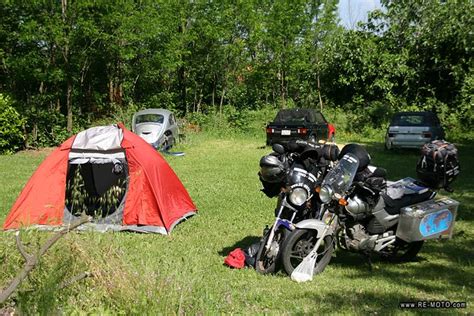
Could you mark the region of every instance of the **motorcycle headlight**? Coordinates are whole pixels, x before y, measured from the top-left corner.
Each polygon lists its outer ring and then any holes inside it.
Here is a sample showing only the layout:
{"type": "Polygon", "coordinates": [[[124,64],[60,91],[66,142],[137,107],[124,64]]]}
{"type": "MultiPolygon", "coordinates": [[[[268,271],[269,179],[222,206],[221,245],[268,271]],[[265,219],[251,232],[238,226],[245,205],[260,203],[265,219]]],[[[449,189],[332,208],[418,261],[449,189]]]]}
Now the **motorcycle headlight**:
{"type": "Polygon", "coordinates": [[[319,195],[321,202],[325,203],[329,203],[330,202],[332,198],[333,192],[332,188],[328,186],[323,186],[320,191],[319,194],[319,195]]]}
{"type": "Polygon", "coordinates": [[[290,202],[294,205],[300,206],[304,203],[305,203],[308,197],[308,193],[306,189],[300,187],[296,187],[290,192],[289,197],[290,202]]]}

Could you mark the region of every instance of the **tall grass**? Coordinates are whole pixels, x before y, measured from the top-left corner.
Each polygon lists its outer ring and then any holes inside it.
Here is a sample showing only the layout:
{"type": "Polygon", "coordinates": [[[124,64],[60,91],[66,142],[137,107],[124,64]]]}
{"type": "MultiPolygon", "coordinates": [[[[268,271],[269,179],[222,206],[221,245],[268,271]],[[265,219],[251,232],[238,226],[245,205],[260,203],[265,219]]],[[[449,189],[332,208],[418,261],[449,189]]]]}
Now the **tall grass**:
{"type": "MultiPolygon", "coordinates": [[[[373,272],[369,270],[363,257],[357,254],[338,251],[326,270],[311,282],[302,284],[293,283],[283,272],[272,275],[259,275],[252,269],[233,270],[223,265],[224,257],[236,247],[244,247],[259,239],[265,226],[271,223],[276,201],[262,195],[257,175],[259,158],[271,150],[264,147],[264,134],[249,136],[236,134],[223,137],[207,133],[191,134],[175,149],[187,152],[184,157],[165,156],[188,190],[198,208],[198,215],[177,226],[170,236],[129,233],[116,233],[72,232],[55,245],[9,303],[21,312],[28,314],[42,313],[155,314],[278,313],[339,314],[376,314],[381,315],[403,312],[398,307],[399,301],[431,300],[468,301],[468,309],[450,312],[473,313],[474,273],[473,261],[474,255],[474,179],[470,176],[474,171],[474,145],[459,145],[463,170],[452,196],[461,202],[453,240],[444,242],[435,241],[426,243],[416,262],[395,265],[375,260],[373,272]],[[84,271],[92,272],[94,277],[80,281],[62,291],[56,285],[64,279],[84,271]]],[[[0,221],[4,220],[9,208],[32,172],[45,155],[24,152],[11,156],[0,156],[0,221]]],[[[415,176],[416,151],[384,152],[381,142],[366,142],[377,165],[387,168],[391,179],[407,176],[415,176]]],[[[23,262],[15,247],[13,234],[5,232],[0,240],[0,288],[13,277],[23,262]]],[[[21,232],[29,250],[33,252],[50,233],[28,230],[21,232]]]]}

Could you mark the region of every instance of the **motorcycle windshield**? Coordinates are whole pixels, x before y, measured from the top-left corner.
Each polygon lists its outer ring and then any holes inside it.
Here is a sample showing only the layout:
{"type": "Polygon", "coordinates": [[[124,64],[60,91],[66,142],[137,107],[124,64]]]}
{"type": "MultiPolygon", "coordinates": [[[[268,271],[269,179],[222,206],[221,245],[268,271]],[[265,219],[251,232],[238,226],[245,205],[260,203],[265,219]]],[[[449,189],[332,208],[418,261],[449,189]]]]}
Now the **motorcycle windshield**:
{"type": "Polygon", "coordinates": [[[359,165],[359,161],[356,156],[349,153],[343,156],[343,157],[334,168],[330,170],[326,176],[323,181],[322,186],[330,186],[334,192],[340,195],[344,194],[348,190],[352,183],[356,174],[359,165]]]}
{"type": "Polygon", "coordinates": [[[287,177],[287,186],[291,186],[299,184],[303,185],[304,184],[308,185],[310,188],[313,187],[317,179],[314,175],[303,169],[302,168],[294,167],[295,168],[291,169],[287,177]]]}

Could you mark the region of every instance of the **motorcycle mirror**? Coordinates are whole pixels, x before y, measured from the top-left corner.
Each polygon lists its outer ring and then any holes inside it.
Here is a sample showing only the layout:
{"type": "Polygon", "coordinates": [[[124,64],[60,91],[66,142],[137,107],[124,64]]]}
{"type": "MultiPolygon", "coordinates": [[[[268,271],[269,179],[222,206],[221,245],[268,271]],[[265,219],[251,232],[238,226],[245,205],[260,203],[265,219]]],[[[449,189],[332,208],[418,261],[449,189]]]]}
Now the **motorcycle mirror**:
{"type": "Polygon", "coordinates": [[[285,149],[283,145],[276,143],[272,145],[272,147],[273,151],[274,151],[279,154],[283,154],[285,153],[285,149]]]}

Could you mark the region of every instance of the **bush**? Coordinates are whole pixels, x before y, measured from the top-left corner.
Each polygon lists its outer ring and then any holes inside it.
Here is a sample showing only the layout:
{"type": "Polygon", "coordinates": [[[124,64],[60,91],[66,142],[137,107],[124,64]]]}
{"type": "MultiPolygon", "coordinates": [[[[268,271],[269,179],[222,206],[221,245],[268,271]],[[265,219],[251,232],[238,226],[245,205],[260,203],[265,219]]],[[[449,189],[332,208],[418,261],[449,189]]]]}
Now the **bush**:
{"type": "Polygon", "coordinates": [[[262,108],[254,110],[244,109],[238,109],[230,105],[225,105],[221,114],[213,109],[209,109],[204,106],[202,112],[189,113],[186,117],[187,121],[192,124],[197,125],[203,130],[212,134],[222,136],[243,134],[244,135],[263,135],[264,131],[265,125],[275,117],[277,110],[271,106],[262,106],[262,108]]]}
{"type": "Polygon", "coordinates": [[[14,152],[24,147],[24,135],[23,131],[24,125],[24,120],[11,104],[10,99],[0,94],[0,154],[9,154],[14,152]]]}

